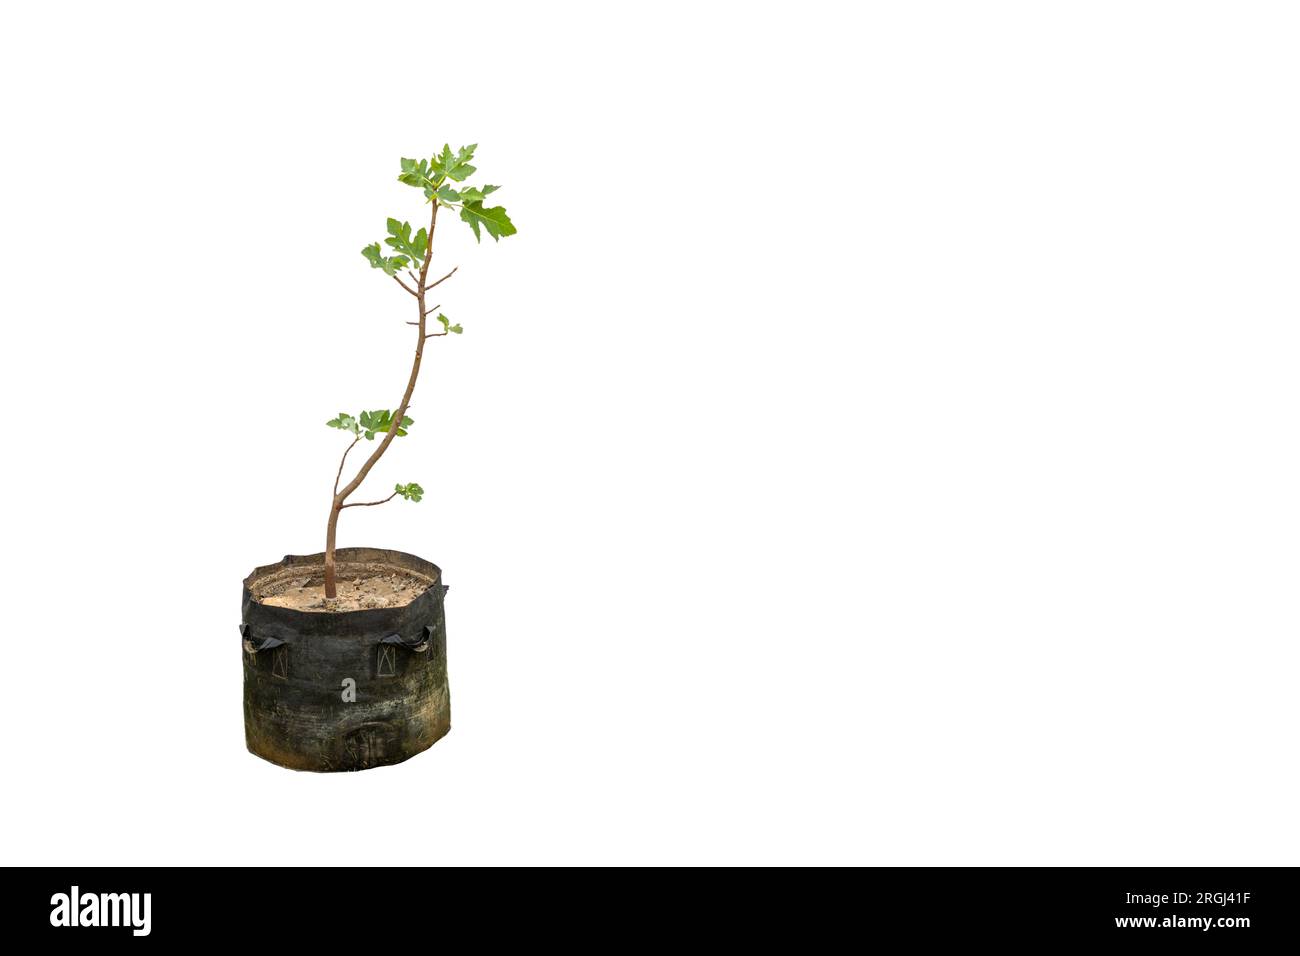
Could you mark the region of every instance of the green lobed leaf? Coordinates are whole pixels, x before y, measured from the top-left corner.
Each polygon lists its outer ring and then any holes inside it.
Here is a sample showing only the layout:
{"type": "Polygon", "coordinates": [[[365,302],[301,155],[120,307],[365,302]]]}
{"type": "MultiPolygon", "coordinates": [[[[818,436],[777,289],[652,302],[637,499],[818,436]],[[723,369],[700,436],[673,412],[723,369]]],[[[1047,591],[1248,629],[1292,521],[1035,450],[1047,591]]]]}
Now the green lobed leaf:
{"type": "Polygon", "coordinates": [[[475,172],[476,168],[468,162],[472,159],[477,143],[462,147],[454,154],[448,144],[444,144],[443,150],[439,155],[434,157],[431,163],[431,172],[434,178],[441,179],[445,178],[460,182],[465,180],[475,172]]]}
{"type": "Polygon", "coordinates": [[[516,230],[509,218],[504,207],[484,207],[481,200],[465,202],[461,209],[461,219],[471,225],[477,240],[481,242],[480,225],[497,242],[501,237],[515,234],[516,230]]]}
{"type": "Polygon", "coordinates": [[[482,202],[487,196],[502,187],[495,185],[486,185],[481,187],[470,186],[460,190],[460,198],[466,202],[482,202]]]}
{"type": "Polygon", "coordinates": [[[428,188],[434,185],[429,161],[401,158],[401,171],[397,177],[400,182],[418,188],[428,188]]]}
{"type": "MultiPolygon", "coordinates": [[[[402,437],[406,435],[408,427],[413,424],[413,419],[404,415],[401,421],[396,427],[396,437],[402,437]]],[[[393,428],[393,420],[390,412],[384,412],[385,419],[375,429],[376,432],[386,432],[393,428]]]]}
{"type": "Polygon", "coordinates": [[[375,427],[379,418],[379,412],[363,411],[359,417],[360,425],[364,432],[364,437],[368,440],[373,440],[375,435],[375,427]]]}
{"type": "Polygon", "coordinates": [[[372,268],[382,269],[388,275],[393,276],[407,266],[410,261],[409,257],[405,255],[399,255],[385,258],[382,254],[382,246],[377,242],[364,247],[362,251],[363,256],[370,262],[372,268]]]}
{"type": "Polygon", "coordinates": [[[359,434],[360,429],[357,419],[348,413],[340,412],[337,417],[328,421],[327,426],[344,430],[351,431],[354,435],[359,434]]]}
{"type": "Polygon", "coordinates": [[[418,265],[422,263],[428,250],[428,237],[427,230],[422,227],[412,236],[410,223],[390,218],[386,221],[389,235],[384,241],[397,252],[405,256],[418,265]]]}

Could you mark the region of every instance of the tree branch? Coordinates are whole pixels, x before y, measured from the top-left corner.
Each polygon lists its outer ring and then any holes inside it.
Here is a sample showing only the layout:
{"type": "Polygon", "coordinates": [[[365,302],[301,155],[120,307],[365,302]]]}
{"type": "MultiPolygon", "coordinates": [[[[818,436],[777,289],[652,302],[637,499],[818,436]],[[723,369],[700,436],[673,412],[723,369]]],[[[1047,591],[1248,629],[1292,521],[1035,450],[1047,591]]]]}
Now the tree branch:
{"type": "Polygon", "coordinates": [[[379,501],[348,503],[341,505],[341,508],[364,506],[374,506],[383,504],[391,500],[398,495],[396,491],[388,497],[379,501]]]}
{"type": "MultiPolygon", "coordinates": [[[[424,318],[435,311],[440,308],[440,304],[422,311],[422,318],[424,318]]],[[[405,324],[412,325],[420,325],[420,322],[407,321],[405,324]]]]}
{"type": "Polygon", "coordinates": [[[338,491],[338,485],[347,456],[352,449],[360,440],[359,434],[347,448],[342,456],[334,484],[334,494],[337,495],[338,491]]]}
{"type": "Polygon", "coordinates": [[[419,297],[418,293],[404,282],[400,277],[393,275],[394,280],[404,289],[413,296],[419,297]]]}
{"type": "MultiPolygon", "coordinates": [[[[440,284],[452,275],[458,270],[458,266],[453,268],[450,272],[431,284],[429,284],[424,287],[425,291],[433,288],[440,284]]],[[[428,261],[426,258],[426,270],[427,268],[428,261]]]]}

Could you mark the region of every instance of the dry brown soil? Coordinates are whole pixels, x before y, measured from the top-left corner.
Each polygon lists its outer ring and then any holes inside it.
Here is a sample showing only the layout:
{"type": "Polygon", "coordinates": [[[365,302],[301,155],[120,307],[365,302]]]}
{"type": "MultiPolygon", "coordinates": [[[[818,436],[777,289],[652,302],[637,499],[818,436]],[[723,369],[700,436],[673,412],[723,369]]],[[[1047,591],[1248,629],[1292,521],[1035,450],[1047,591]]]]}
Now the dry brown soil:
{"type": "Polygon", "coordinates": [[[324,598],[324,570],[322,565],[286,568],[256,580],[251,587],[254,599],[265,605],[314,612],[338,612],[377,608],[401,607],[411,603],[433,583],[433,579],[407,569],[379,563],[341,563],[337,565],[337,598],[331,602],[324,598]]]}

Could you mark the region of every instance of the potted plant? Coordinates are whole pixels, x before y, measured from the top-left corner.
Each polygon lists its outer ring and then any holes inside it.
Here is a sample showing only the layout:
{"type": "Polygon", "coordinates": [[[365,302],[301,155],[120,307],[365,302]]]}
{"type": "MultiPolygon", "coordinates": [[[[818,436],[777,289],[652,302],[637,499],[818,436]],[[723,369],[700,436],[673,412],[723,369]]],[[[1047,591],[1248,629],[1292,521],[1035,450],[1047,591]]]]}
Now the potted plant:
{"type": "Polygon", "coordinates": [[[326,423],[350,436],[336,472],[327,520],[324,551],[256,568],[243,582],[241,632],[244,667],[245,738],[250,752],[288,768],[322,771],[356,770],[399,762],[428,748],[450,729],[443,602],[446,590],[439,567],[417,556],[389,550],[336,547],[337,526],[345,509],[382,505],[397,498],[419,503],[425,492],[417,482],[398,483],[388,496],[360,502],[353,499],[380,458],[416,424],[408,413],[428,340],[462,333],[428,296],[457,270],[430,280],[433,242],[440,208],[456,212],[480,240],[485,231],[494,241],[517,232],[503,208],[486,203],[499,186],[465,184],[475,173],[473,144],[454,151],[447,145],[429,160],[402,159],[398,181],[421,190],[429,207],[427,228],[389,217],[386,238],[361,250],[371,267],[392,278],[416,303],[414,359],[397,407],[340,413],[326,423]],[[349,454],[363,441],[374,446],[349,480],[343,480],[349,454]]]}

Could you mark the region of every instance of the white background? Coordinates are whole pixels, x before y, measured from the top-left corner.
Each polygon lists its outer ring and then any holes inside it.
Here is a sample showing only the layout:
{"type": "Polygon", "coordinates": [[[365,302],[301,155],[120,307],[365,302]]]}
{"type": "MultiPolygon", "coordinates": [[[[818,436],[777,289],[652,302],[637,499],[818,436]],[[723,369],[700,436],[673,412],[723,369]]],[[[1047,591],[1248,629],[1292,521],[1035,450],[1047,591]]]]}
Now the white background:
{"type": "Polygon", "coordinates": [[[1300,16],[1289,3],[482,4],[416,7],[226,3],[8,5],[0,32],[4,464],[4,862],[49,864],[428,863],[1296,864],[1297,663],[1300,171],[1300,16]],[[242,744],[239,582],[255,565],[321,549],[333,470],[346,439],[322,424],[339,410],[396,404],[412,350],[411,300],[358,255],[390,216],[420,217],[420,195],[395,181],[398,157],[428,155],[444,143],[479,142],[477,163],[520,230],[496,246],[448,216],[438,234],[434,268],[461,266],[439,299],[464,336],[433,341],[412,411],[417,424],[377,468],[367,490],[416,479],[429,497],[345,514],[339,542],[413,550],[446,572],[454,731],[428,753],[397,767],[344,776],[291,773],[251,757],[242,744]]]}

